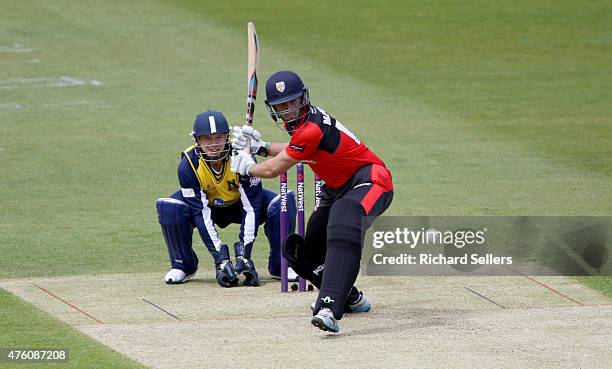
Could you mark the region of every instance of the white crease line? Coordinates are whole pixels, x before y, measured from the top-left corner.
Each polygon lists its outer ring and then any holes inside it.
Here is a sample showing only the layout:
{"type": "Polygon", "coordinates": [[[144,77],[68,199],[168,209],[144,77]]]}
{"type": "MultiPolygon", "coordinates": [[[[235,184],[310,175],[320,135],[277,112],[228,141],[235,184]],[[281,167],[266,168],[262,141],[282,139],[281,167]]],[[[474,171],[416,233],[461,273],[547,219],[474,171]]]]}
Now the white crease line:
{"type": "Polygon", "coordinates": [[[90,105],[91,105],[96,103],[92,101],[88,101],[84,100],[85,101],[71,101],[67,102],[53,103],[42,104],[39,106],[46,107],[56,107],[69,106],[90,105]]]}
{"type": "Polygon", "coordinates": [[[99,86],[103,84],[103,82],[97,80],[87,81],[79,80],[79,79],[67,76],[62,76],[56,79],[50,78],[38,78],[14,79],[0,80],[0,89],[12,89],[23,86],[44,87],[70,87],[88,85],[99,86]]]}
{"type": "Polygon", "coordinates": [[[0,109],[15,109],[19,110],[25,108],[25,106],[23,105],[12,103],[7,103],[5,104],[0,104],[0,109]]]}
{"type": "Polygon", "coordinates": [[[63,87],[74,86],[80,86],[86,84],[86,82],[78,79],[66,76],[61,76],[58,81],[52,81],[51,86],[63,87]]]}
{"type": "Polygon", "coordinates": [[[0,47],[0,53],[28,53],[32,51],[34,49],[20,48],[12,48],[0,47]]]}
{"type": "Polygon", "coordinates": [[[0,52],[8,52],[17,53],[30,52],[34,49],[30,48],[25,48],[20,44],[15,44],[12,46],[0,46],[0,52]]]}
{"type": "Polygon", "coordinates": [[[27,60],[9,61],[0,61],[0,64],[6,65],[9,64],[36,64],[40,63],[40,59],[30,59],[32,60],[27,60]]]}
{"type": "Polygon", "coordinates": [[[32,78],[28,79],[12,79],[0,80],[0,86],[4,85],[21,84],[22,84],[43,83],[48,81],[51,79],[45,78],[32,78]]]}
{"type": "Polygon", "coordinates": [[[98,104],[94,101],[82,100],[78,100],[74,101],[60,102],[53,103],[49,103],[34,105],[26,105],[14,103],[10,103],[0,104],[0,109],[13,109],[18,110],[34,108],[67,108],[85,106],[105,106],[102,104],[98,104]]]}

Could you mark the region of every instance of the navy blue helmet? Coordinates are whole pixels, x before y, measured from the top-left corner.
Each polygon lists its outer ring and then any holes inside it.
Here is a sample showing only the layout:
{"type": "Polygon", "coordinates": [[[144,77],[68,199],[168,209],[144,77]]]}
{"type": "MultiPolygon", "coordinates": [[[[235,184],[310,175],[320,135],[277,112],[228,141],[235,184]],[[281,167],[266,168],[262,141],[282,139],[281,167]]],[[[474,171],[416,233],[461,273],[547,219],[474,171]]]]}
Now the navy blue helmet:
{"type": "Polygon", "coordinates": [[[193,129],[191,135],[195,138],[200,136],[207,135],[214,133],[229,133],[230,131],[229,125],[225,117],[221,112],[210,110],[206,110],[208,111],[198,114],[194,122],[193,129]]]}
{"type": "Polygon", "coordinates": [[[222,113],[210,110],[201,113],[196,117],[191,134],[197,145],[197,153],[200,158],[205,161],[212,161],[221,160],[227,157],[230,151],[229,136],[230,128],[226,119],[222,113]],[[208,137],[201,138],[203,135],[208,137]]]}
{"type": "Polygon", "coordinates": [[[305,121],[310,113],[310,103],[308,89],[296,73],[289,71],[279,71],[271,76],[266,83],[266,98],[265,103],[272,118],[278,125],[284,123],[284,127],[287,131],[291,132],[296,129],[297,125],[305,121]]]}

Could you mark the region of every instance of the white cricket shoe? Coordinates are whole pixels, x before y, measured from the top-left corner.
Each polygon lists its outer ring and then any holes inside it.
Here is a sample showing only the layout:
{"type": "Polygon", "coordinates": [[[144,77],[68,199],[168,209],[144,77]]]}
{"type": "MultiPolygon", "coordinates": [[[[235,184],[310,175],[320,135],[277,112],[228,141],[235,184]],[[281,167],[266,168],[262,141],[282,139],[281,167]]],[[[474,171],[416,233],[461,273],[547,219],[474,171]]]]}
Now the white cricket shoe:
{"type": "Polygon", "coordinates": [[[339,326],[335,317],[331,309],[325,307],[320,309],[318,313],[314,316],[313,316],[311,320],[311,324],[317,327],[322,330],[335,333],[339,332],[339,326]]]}
{"type": "MultiPolygon", "coordinates": [[[[344,312],[347,313],[364,313],[370,311],[371,307],[371,304],[365,295],[361,291],[358,296],[355,300],[351,301],[347,301],[344,312]]],[[[310,308],[314,312],[316,301],[312,301],[310,308]]]]}
{"type": "MultiPolygon", "coordinates": [[[[289,267],[287,271],[288,278],[288,282],[297,282],[299,277],[294,270],[290,267],[289,267]]],[[[280,280],[282,276],[278,275],[272,275],[270,276],[274,279],[280,280]]]]}
{"type": "Polygon", "coordinates": [[[172,269],[166,274],[165,278],[165,282],[168,284],[179,284],[183,283],[194,275],[195,274],[187,275],[186,275],[184,271],[179,269],[172,269]]]}
{"type": "Polygon", "coordinates": [[[348,312],[353,313],[361,313],[368,312],[371,308],[371,304],[367,298],[363,293],[364,292],[360,292],[358,298],[353,301],[351,301],[347,302],[347,308],[348,312]]]}

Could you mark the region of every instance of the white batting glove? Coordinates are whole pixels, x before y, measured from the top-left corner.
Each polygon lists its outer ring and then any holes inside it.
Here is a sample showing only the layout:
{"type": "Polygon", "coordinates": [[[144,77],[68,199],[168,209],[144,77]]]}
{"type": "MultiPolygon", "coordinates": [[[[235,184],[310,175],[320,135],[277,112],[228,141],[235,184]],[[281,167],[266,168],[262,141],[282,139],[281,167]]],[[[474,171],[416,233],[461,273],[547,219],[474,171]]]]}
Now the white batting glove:
{"type": "Polygon", "coordinates": [[[239,150],[243,150],[247,145],[247,141],[250,140],[251,144],[251,153],[262,156],[267,156],[268,150],[271,144],[261,139],[261,134],[257,130],[250,126],[245,125],[242,127],[238,127],[236,126],[231,128],[232,144],[233,148],[239,150]]]}
{"type": "Polygon", "coordinates": [[[242,131],[241,127],[235,126],[231,128],[231,143],[233,148],[237,150],[243,150],[246,146],[247,142],[247,138],[242,132],[242,131]]]}
{"type": "Polygon", "coordinates": [[[249,171],[255,163],[250,153],[245,152],[244,150],[241,150],[231,156],[231,163],[230,170],[235,173],[245,176],[250,176],[249,171]]]}

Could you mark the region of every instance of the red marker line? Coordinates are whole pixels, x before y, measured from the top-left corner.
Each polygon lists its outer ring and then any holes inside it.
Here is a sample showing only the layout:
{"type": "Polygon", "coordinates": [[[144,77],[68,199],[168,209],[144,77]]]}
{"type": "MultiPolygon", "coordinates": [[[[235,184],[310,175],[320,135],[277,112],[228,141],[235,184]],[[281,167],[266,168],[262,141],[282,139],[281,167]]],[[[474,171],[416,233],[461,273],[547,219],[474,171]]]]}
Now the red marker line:
{"type": "Polygon", "coordinates": [[[514,272],[528,279],[533,282],[538,284],[555,293],[581,306],[586,306],[586,305],[579,301],[566,295],[555,289],[541,282],[540,282],[533,278],[513,269],[507,266],[505,266],[505,267],[514,272]]]}
{"type": "Polygon", "coordinates": [[[104,323],[95,317],[74,305],[55,294],[44,288],[34,283],[31,284],[36,287],[62,302],[84,315],[100,324],[104,324],[104,323]]]}

